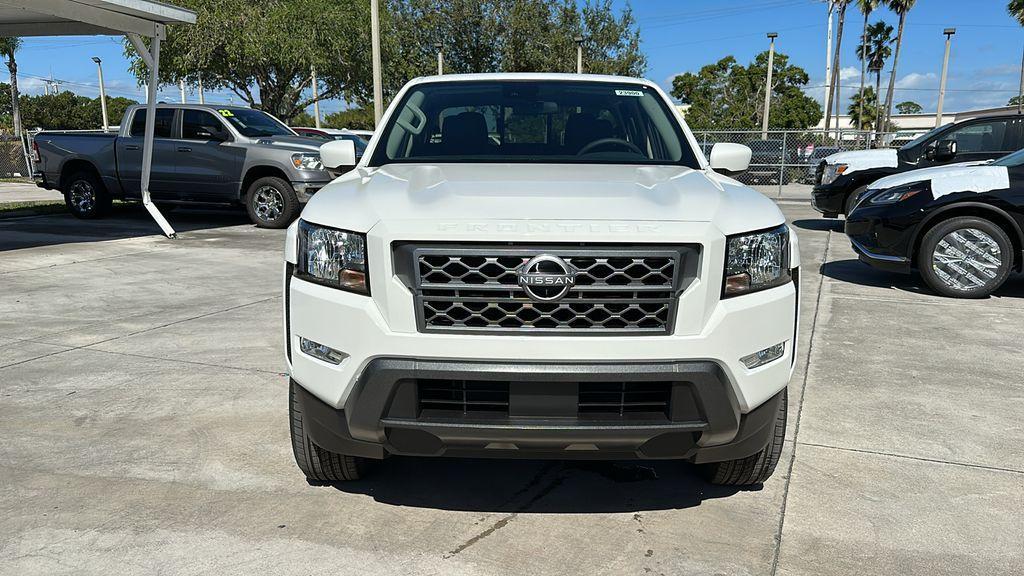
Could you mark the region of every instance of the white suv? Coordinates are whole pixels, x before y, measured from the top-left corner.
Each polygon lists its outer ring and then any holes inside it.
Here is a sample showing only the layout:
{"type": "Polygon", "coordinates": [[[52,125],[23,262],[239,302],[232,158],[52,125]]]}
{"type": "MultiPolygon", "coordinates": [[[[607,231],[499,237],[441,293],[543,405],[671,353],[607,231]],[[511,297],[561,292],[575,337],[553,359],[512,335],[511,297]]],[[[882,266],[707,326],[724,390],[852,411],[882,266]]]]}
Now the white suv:
{"type": "MultiPolygon", "coordinates": [[[[770,477],[780,456],[786,424],[786,388],[793,369],[799,303],[797,241],[773,201],[719,173],[740,172],[749,164],[749,148],[717,144],[707,160],[667,96],[652,82],[622,77],[548,74],[484,74],[414,79],[393,100],[359,164],[316,194],[288,231],[284,287],[293,449],[298,465],[310,480],[330,482],[360,478],[369,463],[389,455],[613,459],[634,458],[681,459],[695,462],[717,484],[754,484],[770,477]]],[[[341,171],[356,163],[351,142],[331,142],[320,149],[325,166],[341,171]]]]}

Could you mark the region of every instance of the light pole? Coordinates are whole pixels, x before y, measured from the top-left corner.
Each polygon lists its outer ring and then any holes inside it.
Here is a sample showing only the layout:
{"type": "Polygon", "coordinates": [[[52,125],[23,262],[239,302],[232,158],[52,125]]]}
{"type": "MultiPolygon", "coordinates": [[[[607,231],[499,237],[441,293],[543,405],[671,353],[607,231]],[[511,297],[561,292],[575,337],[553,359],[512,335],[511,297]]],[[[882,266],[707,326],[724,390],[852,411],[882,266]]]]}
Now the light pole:
{"type": "Polygon", "coordinates": [[[579,34],[575,36],[574,40],[577,45],[577,74],[583,74],[583,47],[584,37],[579,34]]]}
{"type": "Polygon", "coordinates": [[[104,82],[102,68],[102,60],[98,57],[92,57],[92,60],[97,64],[98,70],[98,74],[99,88],[101,104],[102,122],[104,132],[108,131],[109,127],[107,107],[104,82]]]}
{"type": "Polygon", "coordinates": [[[946,36],[944,57],[940,82],[940,88],[938,98],[935,127],[942,126],[942,119],[943,107],[947,75],[948,65],[951,43],[951,38],[956,32],[955,28],[946,28],[943,32],[946,36]]]}
{"type": "Polygon", "coordinates": [[[197,79],[198,99],[200,104],[205,104],[204,90],[203,85],[202,77],[200,75],[197,79]]]}
{"type": "Polygon", "coordinates": [[[440,42],[435,42],[434,46],[437,52],[437,75],[443,75],[443,44],[440,42]]]}
{"type": "MultiPolygon", "coordinates": [[[[826,0],[828,7],[828,16],[826,46],[826,54],[825,89],[823,104],[823,109],[828,107],[832,85],[832,59],[833,19],[833,15],[835,7],[834,0],[826,0]]],[[[829,128],[826,124],[824,135],[827,136],[829,128]]]]}
{"type": "Polygon", "coordinates": [[[863,131],[863,114],[865,75],[867,56],[867,34],[862,32],[861,55],[861,60],[862,64],[861,69],[861,80],[859,96],[859,103],[858,122],[857,131],[863,131]]]}
{"type": "Polygon", "coordinates": [[[181,103],[186,103],[186,90],[185,86],[184,79],[180,79],[179,82],[180,95],[180,99],[181,103]]]}
{"type": "Polygon", "coordinates": [[[769,116],[771,92],[771,87],[773,71],[774,49],[774,42],[778,35],[776,32],[766,34],[770,41],[769,53],[766,78],[764,110],[762,124],[762,140],[766,140],[769,121],[769,116]]]}
{"type": "Polygon", "coordinates": [[[314,109],[314,114],[315,126],[317,129],[321,128],[321,118],[319,104],[318,82],[316,74],[315,67],[311,67],[311,78],[314,109]]]}
{"type": "Polygon", "coordinates": [[[1024,52],[1022,52],[1021,72],[1019,92],[1018,94],[1017,113],[1020,114],[1022,113],[1022,107],[1024,107],[1024,52]]]}
{"type": "Polygon", "coordinates": [[[380,121],[383,111],[382,78],[380,44],[379,15],[379,0],[370,0],[371,4],[371,43],[373,86],[375,127],[380,121]]]}

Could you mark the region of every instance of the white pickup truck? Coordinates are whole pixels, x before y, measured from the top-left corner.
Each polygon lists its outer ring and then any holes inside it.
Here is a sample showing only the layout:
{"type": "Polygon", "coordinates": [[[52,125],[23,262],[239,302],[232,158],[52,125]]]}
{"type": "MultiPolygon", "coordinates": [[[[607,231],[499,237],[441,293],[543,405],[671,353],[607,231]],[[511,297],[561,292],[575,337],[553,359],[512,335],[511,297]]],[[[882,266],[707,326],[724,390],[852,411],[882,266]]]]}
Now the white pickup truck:
{"type": "Polygon", "coordinates": [[[320,148],[324,164],[335,170],[356,166],[315,195],[287,233],[284,291],[292,440],[297,465],[311,481],[332,482],[359,478],[373,461],[391,455],[601,459],[648,458],[691,460],[716,484],[758,484],[771,476],[780,456],[786,425],[786,389],[793,370],[799,310],[797,241],[774,202],[723,174],[745,170],[752,151],[736,144],[716,144],[708,161],[666,94],[650,81],[608,76],[544,74],[480,74],[414,79],[398,94],[358,163],[351,142],[332,142],[320,148]]]}

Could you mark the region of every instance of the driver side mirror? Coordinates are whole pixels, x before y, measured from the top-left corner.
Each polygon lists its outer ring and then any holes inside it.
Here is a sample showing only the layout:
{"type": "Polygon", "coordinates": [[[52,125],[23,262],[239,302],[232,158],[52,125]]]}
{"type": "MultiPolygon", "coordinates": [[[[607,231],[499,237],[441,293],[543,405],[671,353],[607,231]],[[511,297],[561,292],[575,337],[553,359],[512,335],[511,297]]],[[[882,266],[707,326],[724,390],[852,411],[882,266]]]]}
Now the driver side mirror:
{"type": "Polygon", "coordinates": [[[715,143],[711,149],[709,161],[711,169],[728,176],[734,175],[747,170],[751,161],[752,151],[749,147],[741,144],[731,143],[715,143]]]}
{"type": "Polygon", "coordinates": [[[335,140],[321,145],[320,149],[321,161],[325,168],[332,173],[337,174],[349,171],[357,164],[355,145],[351,140],[335,140]]]}
{"type": "Polygon", "coordinates": [[[956,156],[957,150],[957,145],[956,140],[948,139],[937,141],[932,152],[933,159],[939,161],[947,161],[952,159],[956,156]]]}
{"type": "Polygon", "coordinates": [[[214,126],[203,126],[195,133],[199,137],[215,141],[222,142],[229,140],[226,132],[214,126]]]}

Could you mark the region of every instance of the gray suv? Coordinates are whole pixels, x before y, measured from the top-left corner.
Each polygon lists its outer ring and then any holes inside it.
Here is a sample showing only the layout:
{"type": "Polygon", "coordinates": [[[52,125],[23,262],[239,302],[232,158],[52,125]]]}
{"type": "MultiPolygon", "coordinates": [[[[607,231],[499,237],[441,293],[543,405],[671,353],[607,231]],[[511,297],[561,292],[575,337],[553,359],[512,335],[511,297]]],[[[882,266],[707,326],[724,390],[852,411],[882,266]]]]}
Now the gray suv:
{"type": "MultiPolygon", "coordinates": [[[[333,178],[320,163],[319,141],[296,135],[291,129],[269,114],[245,107],[190,104],[157,105],[150,191],[154,201],[163,206],[179,204],[240,204],[245,206],[252,221],[260,227],[284,228],[299,214],[303,202],[333,178]]],[[[109,210],[113,199],[140,199],[141,192],[142,145],[147,111],[144,106],[133,106],[126,111],[118,133],[42,131],[34,139],[34,178],[39,186],[62,191],[71,214],[86,219],[101,217],[109,210]]]]}

